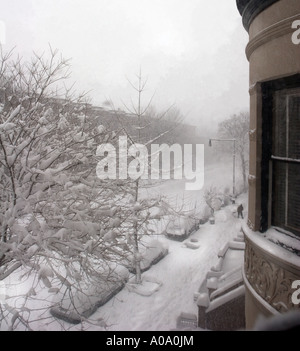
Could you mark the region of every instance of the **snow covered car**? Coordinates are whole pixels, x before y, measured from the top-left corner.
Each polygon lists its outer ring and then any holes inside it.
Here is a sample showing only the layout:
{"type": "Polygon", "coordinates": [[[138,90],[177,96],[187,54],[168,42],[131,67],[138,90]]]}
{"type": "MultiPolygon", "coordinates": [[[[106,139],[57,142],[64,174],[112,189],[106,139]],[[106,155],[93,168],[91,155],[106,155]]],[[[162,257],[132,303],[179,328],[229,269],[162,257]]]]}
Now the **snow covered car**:
{"type": "Polygon", "coordinates": [[[188,237],[191,233],[199,229],[199,221],[192,217],[184,216],[178,216],[180,217],[171,218],[166,228],[166,236],[175,240],[182,241],[188,237]]]}

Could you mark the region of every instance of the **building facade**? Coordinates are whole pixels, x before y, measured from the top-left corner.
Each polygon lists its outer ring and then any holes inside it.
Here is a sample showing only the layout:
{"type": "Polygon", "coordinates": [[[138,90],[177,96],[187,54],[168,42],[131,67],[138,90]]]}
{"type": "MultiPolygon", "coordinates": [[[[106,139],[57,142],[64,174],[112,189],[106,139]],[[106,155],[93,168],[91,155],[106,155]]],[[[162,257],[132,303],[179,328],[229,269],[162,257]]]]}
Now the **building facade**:
{"type": "Polygon", "coordinates": [[[300,308],[297,302],[300,297],[300,293],[297,289],[298,283],[300,289],[300,0],[237,0],[237,7],[242,16],[243,24],[249,35],[249,42],[246,48],[246,53],[250,66],[249,80],[250,106],[250,128],[249,133],[250,143],[248,225],[243,228],[246,242],[244,273],[244,280],[246,291],[246,328],[252,328],[260,316],[271,316],[300,308]]]}

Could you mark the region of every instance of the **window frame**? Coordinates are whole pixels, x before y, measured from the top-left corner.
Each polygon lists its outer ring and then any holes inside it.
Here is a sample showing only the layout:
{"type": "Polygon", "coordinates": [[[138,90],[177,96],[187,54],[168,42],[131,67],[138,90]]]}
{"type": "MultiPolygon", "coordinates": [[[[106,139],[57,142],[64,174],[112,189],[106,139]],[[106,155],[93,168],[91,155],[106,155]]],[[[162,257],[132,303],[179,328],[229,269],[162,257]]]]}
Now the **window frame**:
{"type": "MultiPolygon", "coordinates": [[[[300,93],[300,74],[263,83],[261,83],[262,95],[262,110],[261,127],[262,131],[261,138],[262,147],[261,154],[261,224],[260,231],[263,232],[267,231],[273,225],[274,195],[274,179],[273,170],[274,162],[294,163],[299,164],[300,160],[292,159],[288,157],[282,157],[273,155],[273,142],[275,133],[274,126],[275,121],[274,106],[274,98],[275,94],[283,93],[283,94],[288,92],[290,96],[300,93]]],[[[300,237],[300,231],[296,230],[297,233],[291,229],[290,231],[300,237]]],[[[282,229],[286,231],[290,229],[283,226],[282,229]]]]}

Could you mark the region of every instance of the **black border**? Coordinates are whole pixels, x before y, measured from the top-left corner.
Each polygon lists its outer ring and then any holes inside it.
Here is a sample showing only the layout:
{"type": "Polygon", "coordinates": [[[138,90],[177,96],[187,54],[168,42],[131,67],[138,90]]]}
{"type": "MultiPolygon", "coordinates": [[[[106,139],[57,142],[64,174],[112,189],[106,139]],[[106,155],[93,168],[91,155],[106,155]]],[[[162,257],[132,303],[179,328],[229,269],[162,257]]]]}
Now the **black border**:
{"type": "Polygon", "coordinates": [[[242,16],[244,28],[248,31],[253,20],[263,11],[270,6],[279,1],[280,0],[236,0],[238,10],[242,16]]]}

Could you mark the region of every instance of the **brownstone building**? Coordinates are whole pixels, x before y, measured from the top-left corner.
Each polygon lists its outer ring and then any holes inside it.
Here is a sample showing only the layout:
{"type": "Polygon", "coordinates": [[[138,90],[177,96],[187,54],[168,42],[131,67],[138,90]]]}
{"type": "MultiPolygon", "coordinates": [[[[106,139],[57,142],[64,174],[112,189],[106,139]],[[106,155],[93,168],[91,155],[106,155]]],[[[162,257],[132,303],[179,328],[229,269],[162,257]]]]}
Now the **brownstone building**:
{"type": "Polygon", "coordinates": [[[271,316],[284,313],[300,307],[297,303],[297,291],[292,286],[293,282],[300,280],[300,30],[300,0],[237,0],[237,7],[242,16],[243,24],[249,35],[249,42],[246,48],[246,54],[250,64],[250,133],[249,200],[248,225],[243,228],[246,246],[243,277],[245,286],[246,303],[246,328],[253,328],[259,316],[271,316]]]}

